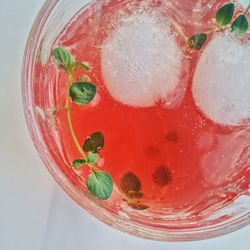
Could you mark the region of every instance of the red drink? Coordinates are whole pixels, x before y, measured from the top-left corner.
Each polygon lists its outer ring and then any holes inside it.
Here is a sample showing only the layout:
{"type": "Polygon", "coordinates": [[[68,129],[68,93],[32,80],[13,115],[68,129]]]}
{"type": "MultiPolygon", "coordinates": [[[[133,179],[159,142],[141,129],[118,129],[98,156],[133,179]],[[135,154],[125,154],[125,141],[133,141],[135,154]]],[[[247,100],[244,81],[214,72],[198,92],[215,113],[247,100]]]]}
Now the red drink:
{"type": "MultiPolygon", "coordinates": [[[[116,186],[110,200],[123,204],[130,203],[135,200],[149,207],[148,211],[156,211],[164,215],[179,217],[176,212],[181,212],[180,216],[203,215],[214,211],[230,202],[248,187],[249,180],[240,177],[249,175],[249,126],[227,126],[218,124],[207,117],[197,106],[192,94],[192,86],[194,71],[202,51],[194,51],[187,47],[183,38],[172,22],[177,24],[187,36],[209,29],[217,8],[216,3],[204,16],[200,13],[199,22],[195,20],[187,22],[194,6],[190,6],[181,14],[186,15],[186,20],[180,15],[172,15],[180,6],[173,4],[169,6],[160,1],[153,1],[145,5],[138,1],[133,1],[126,3],[112,2],[101,7],[103,12],[97,12],[97,4],[85,8],[74,17],[55,43],[70,51],[78,60],[88,62],[93,68],[89,76],[97,87],[97,94],[92,102],[84,107],[71,104],[72,122],[78,141],[83,142],[92,132],[101,131],[105,137],[105,145],[100,154],[98,165],[101,169],[110,173],[116,186]],[[178,84],[166,97],[157,99],[153,104],[145,105],[135,105],[121,101],[107,86],[103,71],[103,46],[110,41],[110,34],[115,34],[117,28],[116,21],[136,14],[139,8],[149,16],[158,12],[157,21],[161,22],[161,28],[165,25],[170,29],[182,56],[178,84]],[[140,191],[144,196],[132,199],[125,194],[120,182],[127,173],[131,173],[139,179],[141,186],[140,191]],[[173,21],[164,23],[165,18],[173,21]]],[[[86,190],[85,180],[89,174],[88,168],[73,169],[70,162],[79,157],[79,153],[74,144],[68,128],[66,114],[64,110],[67,85],[66,73],[62,70],[55,69],[52,60],[49,69],[41,69],[51,76],[52,82],[50,84],[54,106],[49,108],[58,108],[54,115],[55,120],[54,128],[61,141],[62,154],[66,164],[59,165],[65,173],[78,188],[86,190]]],[[[80,70],[74,76],[74,80],[84,72],[80,70]]],[[[225,1],[217,1],[218,6],[225,1]]],[[[153,81],[159,79],[153,75],[153,81]]],[[[130,208],[122,206],[124,210],[130,208]]],[[[55,159],[59,156],[54,155],[55,159]]]]}

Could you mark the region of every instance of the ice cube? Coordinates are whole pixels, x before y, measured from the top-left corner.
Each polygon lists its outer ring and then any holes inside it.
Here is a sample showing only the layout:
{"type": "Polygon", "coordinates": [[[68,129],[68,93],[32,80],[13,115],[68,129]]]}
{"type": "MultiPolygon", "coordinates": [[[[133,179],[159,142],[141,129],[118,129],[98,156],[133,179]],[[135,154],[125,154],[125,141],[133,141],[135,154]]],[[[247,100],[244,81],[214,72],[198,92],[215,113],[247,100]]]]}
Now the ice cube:
{"type": "Polygon", "coordinates": [[[249,2],[249,0],[238,0],[239,4],[241,5],[245,8],[248,6],[249,2]]]}
{"type": "Polygon", "coordinates": [[[125,104],[140,107],[145,107],[152,106],[156,102],[174,91],[178,85],[180,76],[182,61],[182,53],[176,42],[175,37],[171,32],[169,22],[162,22],[155,16],[145,13],[135,13],[130,16],[124,17],[117,27],[106,41],[102,49],[102,73],[105,84],[110,94],[117,100],[125,104]]]}
{"type": "Polygon", "coordinates": [[[193,79],[192,91],[195,102],[202,112],[209,118],[215,122],[224,125],[237,125],[244,124],[250,117],[250,42],[243,41],[228,32],[224,34],[216,35],[204,50],[196,67],[193,79]]]}
{"type": "Polygon", "coordinates": [[[250,164],[250,128],[245,129],[240,131],[236,131],[226,135],[221,134],[207,133],[207,137],[209,134],[211,138],[213,138],[217,145],[212,148],[208,148],[209,152],[204,154],[201,159],[200,165],[204,176],[204,181],[210,185],[216,186],[226,182],[238,174],[245,169],[248,169],[250,164]]]}

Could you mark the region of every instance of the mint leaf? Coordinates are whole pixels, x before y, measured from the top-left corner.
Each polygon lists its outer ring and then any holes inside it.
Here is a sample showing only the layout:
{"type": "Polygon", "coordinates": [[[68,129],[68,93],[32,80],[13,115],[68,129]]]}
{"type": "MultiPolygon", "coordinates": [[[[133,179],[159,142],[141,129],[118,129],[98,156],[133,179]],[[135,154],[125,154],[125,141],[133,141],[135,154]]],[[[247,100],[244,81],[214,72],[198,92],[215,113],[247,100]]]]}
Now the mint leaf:
{"type": "Polygon", "coordinates": [[[187,43],[189,46],[190,47],[197,50],[200,50],[205,42],[207,38],[207,34],[203,33],[198,33],[194,35],[189,38],[188,39],[187,43]]]}
{"type": "Polygon", "coordinates": [[[96,132],[92,134],[85,140],[85,141],[83,145],[83,149],[88,152],[98,153],[102,148],[103,150],[104,144],[104,135],[100,132],[96,132]]]}
{"type": "Polygon", "coordinates": [[[90,103],[93,99],[96,93],[96,87],[93,83],[85,82],[76,82],[78,83],[73,83],[70,88],[69,93],[73,102],[79,105],[82,105],[90,103]]]}
{"type": "Polygon", "coordinates": [[[135,192],[139,192],[141,189],[141,182],[139,178],[132,172],[128,172],[124,174],[120,181],[120,187],[123,193],[127,194],[128,193],[132,191],[135,192]]]}
{"type": "Polygon", "coordinates": [[[111,196],[113,188],[113,181],[111,175],[106,172],[101,171],[97,171],[95,170],[89,177],[87,181],[87,186],[90,192],[97,196],[99,198],[103,200],[105,200],[109,198],[111,196]]]}
{"type": "Polygon", "coordinates": [[[85,162],[83,159],[77,159],[72,162],[72,166],[75,168],[81,167],[85,162]]]}
{"type": "Polygon", "coordinates": [[[227,3],[218,10],[216,14],[216,21],[220,26],[224,26],[228,25],[231,21],[232,20],[235,8],[234,4],[232,3],[227,3]]]}
{"type": "Polygon", "coordinates": [[[76,70],[80,69],[84,69],[88,71],[92,70],[90,69],[92,68],[88,65],[84,63],[77,61],[75,61],[75,59],[68,51],[61,47],[58,47],[53,50],[53,52],[54,60],[56,64],[68,71],[72,73],[73,72],[76,70]]]}
{"type": "Polygon", "coordinates": [[[99,154],[97,153],[89,152],[87,156],[87,162],[92,165],[93,164],[97,163],[99,159],[99,154]]]}
{"type": "Polygon", "coordinates": [[[74,63],[75,63],[75,59],[68,51],[63,48],[59,47],[58,47],[53,50],[53,54],[55,63],[59,65],[59,67],[61,67],[66,70],[69,70],[71,65],[74,63]]]}
{"type": "Polygon", "coordinates": [[[235,20],[231,26],[231,32],[232,32],[237,36],[241,36],[245,34],[248,30],[249,26],[247,17],[246,16],[242,14],[243,15],[239,15],[235,20]]]}

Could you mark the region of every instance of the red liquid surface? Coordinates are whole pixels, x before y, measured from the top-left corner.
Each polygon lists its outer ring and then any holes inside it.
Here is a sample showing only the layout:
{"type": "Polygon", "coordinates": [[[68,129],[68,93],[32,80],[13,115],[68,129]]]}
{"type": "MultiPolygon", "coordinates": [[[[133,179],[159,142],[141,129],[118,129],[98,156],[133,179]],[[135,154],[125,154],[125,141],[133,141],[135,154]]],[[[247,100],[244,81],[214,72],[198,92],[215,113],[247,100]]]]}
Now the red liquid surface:
{"type": "MultiPolygon", "coordinates": [[[[73,54],[77,60],[89,62],[94,68],[89,75],[97,87],[97,95],[91,104],[84,106],[78,106],[72,103],[71,108],[73,128],[81,145],[92,132],[101,131],[105,137],[105,145],[100,154],[101,159],[99,163],[101,169],[107,171],[111,174],[118,189],[118,196],[123,197],[120,187],[120,180],[125,173],[132,172],[140,179],[144,195],[141,200],[152,209],[167,209],[184,211],[193,214],[223,206],[237,196],[236,192],[228,191],[227,187],[235,183],[235,175],[229,166],[224,166],[220,158],[224,154],[225,162],[233,162],[234,153],[242,142],[236,138],[242,133],[240,128],[222,127],[215,124],[204,116],[201,111],[197,108],[193,99],[191,89],[193,72],[201,52],[194,52],[187,49],[180,36],[177,36],[178,43],[186,56],[186,67],[181,80],[186,86],[184,98],[175,107],[169,108],[160,102],[151,107],[145,108],[132,107],[116,101],[109,93],[102,78],[101,65],[101,44],[108,35],[106,27],[116,9],[127,8],[127,6],[116,6],[114,2],[102,8],[102,14],[97,17],[94,7],[81,11],[66,28],[59,38],[59,43],[73,54]],[[234,141],[233,147],[228,145],[234,141]],[[109,12],[109,18],[104,16],[109,12]]],[[[71,168],[70,162],[80,156],[72,140],[67,124],[65,111],[61,109],[56,114],[56,128],[59,132],[62,143],[64,155],[68,160],[68,164],[60,166],[63,170],[79,188],[86,189],[85,181],[80,180],[90,174],[86,168],[75,170],[71,168]]],[[[59,70],[57,80],[53,86],[53,90],[57,106],[64,107],[65,103],[65,93],[67,86],[66,75],[63,70],[59,70]]],[[[208,21],[215,15],[216,4],[202,20],[205,26],[193,26],[189,23],[181,23],[186,34],[192,34],[197,31],[206,30],[210,25],[208,21]]],[[[161,2],[155,2],[153,6],[161,6],[161,2]]],[[[167,9],[166,14],[171,16],[172,11],[167,9]]],[[[51,71],[56,71],[51,65],[51,71]]],[[[82,73],[78,72],[75,78],[82,73]]]]}

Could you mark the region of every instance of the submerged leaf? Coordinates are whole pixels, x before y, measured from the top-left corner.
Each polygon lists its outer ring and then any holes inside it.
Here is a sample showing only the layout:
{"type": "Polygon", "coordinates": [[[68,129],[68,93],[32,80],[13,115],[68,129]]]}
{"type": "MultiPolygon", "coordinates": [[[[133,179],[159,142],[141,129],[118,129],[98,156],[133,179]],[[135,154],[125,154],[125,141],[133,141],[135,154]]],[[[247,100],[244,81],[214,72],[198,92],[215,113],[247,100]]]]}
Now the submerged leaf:
{"type": "Polygon", "coordinates": [[[92,134],[85,140],[85,141],[83,145],[83,149],[88,152],[98,153],[102,148],[103,150],[104,144],[104,135],[100,132],[96,132],[92,134]]]}
{"type": "Polygon", "coordinates": [[[203,33],[199,33],[194,35],[189,38],[188,39],[187,44],[188,42],[189,47],[193,48],[197,50],[200,50],[205,42],[207,38],[207,34],[203,33]]]}
{"type": "Polygon", "coordinates": [[[120,186],[123,193],[127,194],[132,192],[136,192],[136,193],[140,191],[141,189],[141,182],[139,178],[133,173],[132,172],[128,172],[124,174],[120,181],[120,186]]]}
{"type": "Polygon", "coordinates": [[[143,197],[145,195],[141,192],[131,191],[128,191],[126,194],[127,197],[131,199],[139,199],[143,197]]]}
{"type": "Polygon", "coordinates": [[[163,187],[169,184],[172,180],[172,173],[168,167],[163,165],[160,165],[155,171],[152,176],[152,178],[155,184],[159,186],[159,187],[163,187]]]}
{"type": "Polygon", "coordinates": [[[78,83],[73,83],[70,88],[69,93],[73,102],[79,105],[82,105],[87,104],[91,102],[95,96],[96,92],[96,87],[94,84],[87,82],[76,82],[78,83]]]}
{"type": "Polygon", "coordinates": [[[145,204],[143,204],[136,202],[128,202],[127,204],[132,208],[138,210],[144,210],[149,208],[149,206],[145,204]]]}

